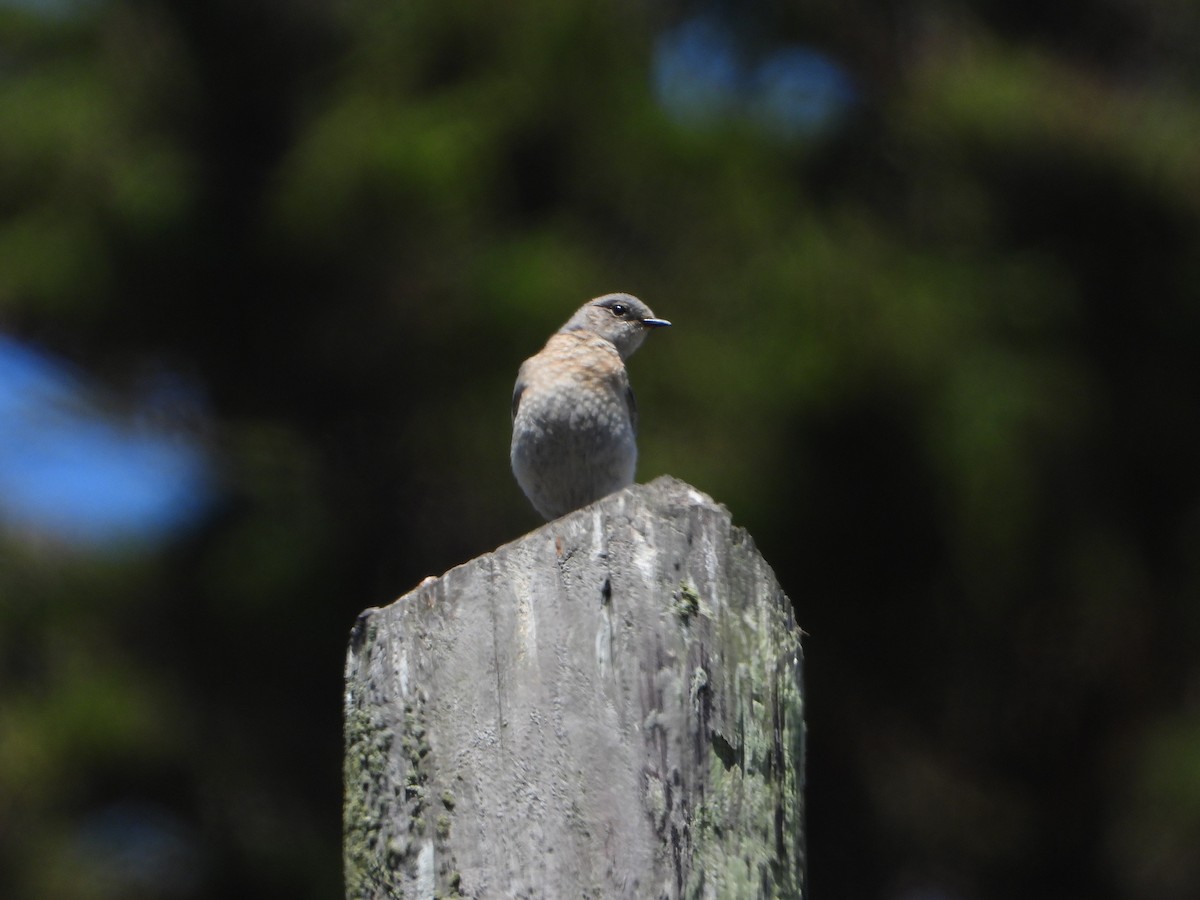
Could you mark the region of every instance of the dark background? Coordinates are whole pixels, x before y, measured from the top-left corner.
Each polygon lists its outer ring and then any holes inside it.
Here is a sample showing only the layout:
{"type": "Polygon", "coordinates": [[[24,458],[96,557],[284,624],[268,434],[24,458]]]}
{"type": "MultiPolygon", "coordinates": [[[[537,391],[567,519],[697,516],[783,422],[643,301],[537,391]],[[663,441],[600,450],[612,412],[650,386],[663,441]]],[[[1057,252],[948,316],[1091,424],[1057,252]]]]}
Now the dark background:
{"type": "Polygon", "coordinates": [[[152,537],[78,541],[10,514],[0,536],[0,895],[9,898],[326,898],[340,896],[341,664],[354,616],[540,524],[508,473],[509,394],[517,366],[586,298],[612,290],[634,291],[676,327],[653,335],[630,365],[642,414],[640,481],[670,472],[725,503],[774,567],[807,633],[811,890],[819,898],[1197,898],[1200,882],[1200,8],[1180,0],[750,4],[254,0],[0,3],[0,330],[87,376],[97,416],[141,422],[202,453],[212,474],[198,513],[152,537]],[[801,85],[830,108],[802,116],[764,100],[760,66],[788,48],[815,54],[845,80],[801,85]],[[701,48],[671,81],[662,73],[681,34],[701,48]],[[177,386],[149,415],[141,402],[147,382],[177,386]]]}

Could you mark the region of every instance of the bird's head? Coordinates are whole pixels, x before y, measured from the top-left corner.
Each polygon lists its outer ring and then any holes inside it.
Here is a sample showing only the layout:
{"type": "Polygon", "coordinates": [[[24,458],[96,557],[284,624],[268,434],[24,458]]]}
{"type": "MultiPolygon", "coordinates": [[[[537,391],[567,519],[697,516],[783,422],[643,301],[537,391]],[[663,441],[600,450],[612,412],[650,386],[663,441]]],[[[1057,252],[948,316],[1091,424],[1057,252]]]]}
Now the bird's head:
{"type": "Polygon", "coordinates": [[[671,325],[668,320],[656,318],[648,306],[636,297],[626,293],[612,293],[591,300],[582,306],[559,331],[566,332],[582,330],[594,333],[613,344],[623,359],[627,359],[640,346],[646,335],[651,329],[671,325]]]}

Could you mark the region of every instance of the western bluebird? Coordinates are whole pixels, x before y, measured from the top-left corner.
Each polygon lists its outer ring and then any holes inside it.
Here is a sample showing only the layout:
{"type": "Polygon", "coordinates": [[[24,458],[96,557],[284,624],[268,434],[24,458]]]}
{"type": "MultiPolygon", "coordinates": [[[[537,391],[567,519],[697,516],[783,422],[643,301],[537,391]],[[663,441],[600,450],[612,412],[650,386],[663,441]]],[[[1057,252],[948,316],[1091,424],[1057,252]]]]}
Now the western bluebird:
{"type": "Polygon", "coordinates": [[[512,398],[513,431],[510,462],[518,484],[540,514],[550,521],[633,483],[636,464],[637,409],[624,362],[641,344],[650,329],[671,325],[668,321],[656,318],[643,302],[627,293],[612,293],[586,302],[546,344],[544,348],[521,365],[512,398]]]}

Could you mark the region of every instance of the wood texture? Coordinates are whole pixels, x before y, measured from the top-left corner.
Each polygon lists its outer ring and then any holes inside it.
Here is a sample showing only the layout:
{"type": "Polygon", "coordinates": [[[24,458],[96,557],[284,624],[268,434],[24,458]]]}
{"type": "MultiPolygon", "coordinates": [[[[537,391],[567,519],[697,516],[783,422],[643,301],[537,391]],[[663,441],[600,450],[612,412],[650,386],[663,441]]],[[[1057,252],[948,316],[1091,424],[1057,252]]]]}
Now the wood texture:
{"type": "Polygon", "coordinates": [[[685,483],[663,477],[648,485],[631,487],[422,584],[389,607],[364,611],[353,632],[345,674],[345,865],[348,898],[518,897],[563,898],[802,897],[804,893],[803,772],[804,738],[800,635],[789,602],[745,531],[732,527],[728,511],[685,483]]]}

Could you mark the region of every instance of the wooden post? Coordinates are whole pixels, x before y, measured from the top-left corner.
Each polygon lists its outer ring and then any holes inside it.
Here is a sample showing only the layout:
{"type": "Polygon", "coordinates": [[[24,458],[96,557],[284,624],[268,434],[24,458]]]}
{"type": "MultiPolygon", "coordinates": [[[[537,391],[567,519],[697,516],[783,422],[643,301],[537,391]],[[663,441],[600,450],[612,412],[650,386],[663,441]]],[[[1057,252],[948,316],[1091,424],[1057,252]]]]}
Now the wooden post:
{"type": "Polygon", "coordinates": [[[733,527],[726,509],[681,481],[664,478],[619,492],[423,584],[388,607],[364,611],[353,631],[346,669],[344,855],[347,898],[772,898],[806,896],[803,782],[804,737],[800,634],[789,602],[745,531],[733,527]]]}

